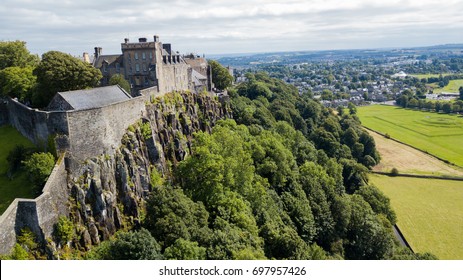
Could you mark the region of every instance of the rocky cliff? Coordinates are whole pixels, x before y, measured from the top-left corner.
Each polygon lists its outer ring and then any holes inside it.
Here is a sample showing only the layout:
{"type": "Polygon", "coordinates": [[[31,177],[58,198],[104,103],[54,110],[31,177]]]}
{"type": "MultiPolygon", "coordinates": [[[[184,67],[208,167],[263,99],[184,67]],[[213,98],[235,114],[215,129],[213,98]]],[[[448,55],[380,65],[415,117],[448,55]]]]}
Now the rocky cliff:
{"type": "Polygon", "coordinates": [[[143,204],[150,192],[150,183],[152,170],[164,174],[169,172],[190,153],[190,148],[194,133],[198,131],[210,131],[218,120],[232,117],[227,101],[207,94],[171,93],[157,99],[146,105],[145,117],[138,122],[130,126],[121,140],[121,145],[116,151],[113,156],[105,155],[88,159],[83,163],[73,163],[69,170],[68,185],[71,191],[70,204],[71,220],[78,225],[74,244],[83,249],[87,249],[107,239],[119,229],[137,226],[144,215],[143,204]]]}

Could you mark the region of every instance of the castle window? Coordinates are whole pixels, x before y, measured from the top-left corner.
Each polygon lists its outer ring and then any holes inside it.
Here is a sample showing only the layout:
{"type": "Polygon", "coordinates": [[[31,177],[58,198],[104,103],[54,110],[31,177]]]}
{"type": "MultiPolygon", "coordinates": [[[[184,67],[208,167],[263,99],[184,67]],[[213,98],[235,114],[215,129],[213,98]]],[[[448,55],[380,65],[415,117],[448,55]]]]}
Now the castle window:
{"type": "Polygon", "coordinates": [[[146,55],[144,51],[142,54],[142,59],[145,60],[146,59],[146,55]]]}
{"type": "Polygon", "coordinates": [[[136,66],[136,72],[140,72],[140,68],[139,64],[134,65],[136,66]]]}
{"type": "Polygon", "coordinates": [[[136,51],[134,54],[135,60],[138,60],[138,54],[136,51]]]}
{"type": "Polygon", "coordinates": [[[147,71],[147,67],[145,63],[143,63],[143,71],[146,72],[147,71]]]}
{"type": "Polygon", "coordinates": [[[153,56],[152,52],[149,52],[149,58],[152,59],[153,57],[153,56]]]}
{"type": "Polygon", "coordinates": [[[120,70],[120,64],[118,63],[116,63],[116,70],[119,74],[120,70]]]}

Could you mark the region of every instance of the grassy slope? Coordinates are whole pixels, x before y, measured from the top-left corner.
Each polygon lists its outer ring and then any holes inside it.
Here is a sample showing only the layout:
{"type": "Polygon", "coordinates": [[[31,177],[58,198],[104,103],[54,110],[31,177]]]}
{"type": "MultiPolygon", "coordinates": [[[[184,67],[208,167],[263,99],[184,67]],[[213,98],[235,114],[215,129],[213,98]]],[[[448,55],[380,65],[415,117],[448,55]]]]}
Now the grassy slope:
{"type": "Polygon", "coordinates": [[[0,129],[0,214],[4,212],[12,201],[17,197],[24,198],[33,198],[34,195],[26,174],[23,172],[15,175],[14,180],[10,180],[6,175],[8,168],[6,159],[10,151],[17,145],[21,144],[29,147],[33,147],[32,143],[13,128],[8,126],[2,126],[0,129]]]}
{"type": "Polygon", "coordinates": [[[463,79],[458,79],[460,80],[450,80],[448,85],[443,88],[434,88],[433,93],[439,93],[443,92],[454,93],[458,93],[461,86],[463,86],[463,79]]]}
{"type": "Polygon", "coordinates": [[[385,106],[378,105],[374,106],[359,107],[358,114],[364,126],[383,133],[388,133],[391,137],[406,143],[463,167],[463,119],[457,116],[410,110],[391,106],[385,106]]]}
{"type": "MultiPolygon", "coordinates": [[[[442,74],[411,74],[409,75],[417,78],[419,79],[428,78],[434,77],[437,78],[442,74]]],[[[453,75],[452,73],[443,73],[442,76],[446,76],[453,75]]]]}
{"type": "Polygon", "coordinates": [[[398,217],[398,224],[401,230],[412,247],[417,252],[430,252],[442,259],[463,259],[463,183],[459,181],[436,180],[372,175],[370,177],[371,182],[383,191],[391,200],[392,206],[398,217]]]}

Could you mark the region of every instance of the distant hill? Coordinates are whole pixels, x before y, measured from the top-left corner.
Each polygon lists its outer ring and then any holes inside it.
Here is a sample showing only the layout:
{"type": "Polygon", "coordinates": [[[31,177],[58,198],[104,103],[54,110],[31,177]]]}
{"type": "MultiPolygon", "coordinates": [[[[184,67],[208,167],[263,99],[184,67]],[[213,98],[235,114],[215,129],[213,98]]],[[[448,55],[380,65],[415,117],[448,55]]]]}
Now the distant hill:
{"type": "Polygon", "coordinates": [[[415,56],[425,60],[429,57],[438,58],[449,58],[463,55],[463,44],[446,44],[444,45],[429,46],[423,47],[401,48],[358,49],[346,50],[331,50],[309,51],[276,52],[264,53],[233,54],[213,55],[209,57],[218,60],[221,64],[239,68],[246,68],[264,64],[294,64],[313,61],[353,60],[364,59],[371,59],[404,56],[415,56]]]}

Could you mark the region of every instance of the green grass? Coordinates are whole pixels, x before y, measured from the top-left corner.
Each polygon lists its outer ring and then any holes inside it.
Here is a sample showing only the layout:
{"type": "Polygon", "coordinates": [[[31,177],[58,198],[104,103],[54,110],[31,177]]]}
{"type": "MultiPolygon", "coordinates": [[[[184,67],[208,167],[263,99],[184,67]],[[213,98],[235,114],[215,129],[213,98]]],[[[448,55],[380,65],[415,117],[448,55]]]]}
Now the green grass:
{"type": "MultiPolygon", "coordinates": [[[[411,74],[409,75],[417,78],[420,79],[427,78],[425,79],[433,77],[435,78],[439,78],[441,74],[411,74]]],[[[452,73],[442,73],[442,76],[454,75],[452,73]]]]}
{"type": "Polygon", "coordinates": [[[455,93],[459,93],[459,88],[463,86],[463,79],[458,79],[460,80],[450,80],[448,85],[443,88],[435,88],[433,89],[433,93],[440,93],[444,92],[455,93]]]}
{"type": "Polygon", "coordinates": [[[463,118],[455,115],[440,114],[436,113],[418,111],[391,106],[377,105],[371,106],[359,107],[357,113],[363,125],[369,128],[383,133],[387,133],[393,138],[408,144],[460,166],[463,167],[463,118]]]}
{"type": "Polygon", "coordinates": [[[2,126],[0,129],[0,215],[4,212],[15,198],[34,198],[34,193],[28,178],[27,174],[23,172],[18,172],[14,177],[11,181],[7,176],[8,165],[6,159],[10,151],[17,145],[21,144],[27,147],[35,147],[32,143],[13,128],[9,126],[2,126]]]}
{"type": "Polygon", "coordinates": [[[391,204],[397,215],[398,219],[398,225],[407,240],[415,252],[430,252],[442,259],[463,259],[463,182],[457,181],[394,177],[371,175],[370,180],[373,184],[383,191],[391,200],[391,204]]]}

